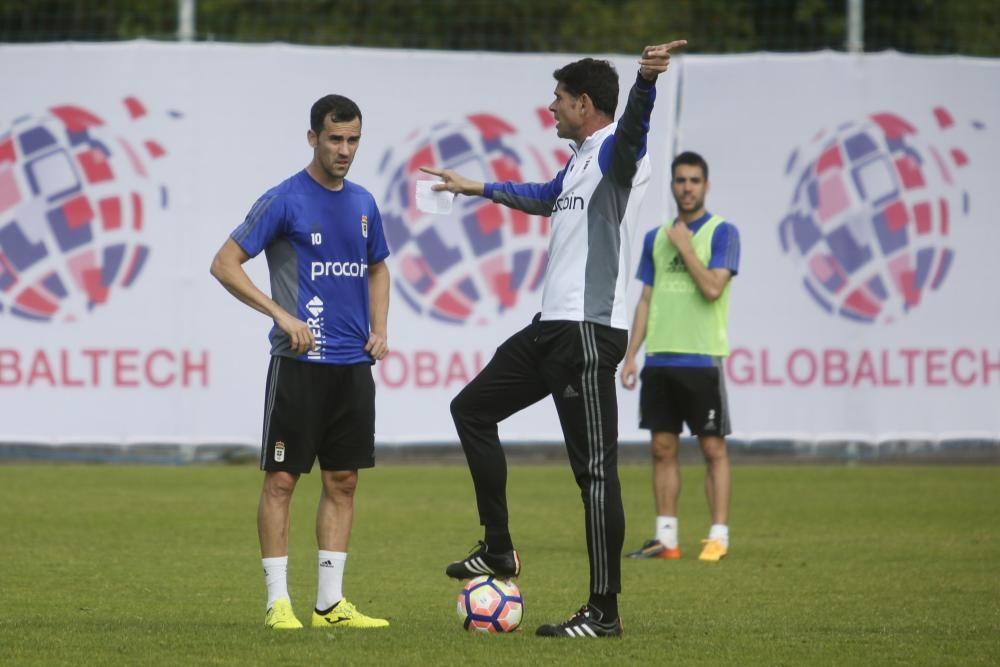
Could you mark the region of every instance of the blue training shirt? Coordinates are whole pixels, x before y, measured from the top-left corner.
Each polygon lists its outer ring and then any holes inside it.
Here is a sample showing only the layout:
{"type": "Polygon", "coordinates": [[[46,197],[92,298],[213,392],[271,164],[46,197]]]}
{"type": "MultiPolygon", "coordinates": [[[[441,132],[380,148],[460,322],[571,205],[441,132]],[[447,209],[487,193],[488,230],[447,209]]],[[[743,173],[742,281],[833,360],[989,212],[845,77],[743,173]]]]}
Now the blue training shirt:
{"type": "Polygon", "coordinates": [[[233,231],[231,238],[252,258],[264,250],[269,268],[272,298],[289,313],[307,323],[316,339],[317,349],[300,355],[293,352],[287,335],[275,325],[269,333],[272,355],[297,358],[303,361],[346,365],[375,362],[364,349],[368,341],[370,326],[368,267],[383,261],[389,254],[383,231],[381,217],[373,196],[364,188],[345,179],[342,190],[332,191],[320,185],[304,169],[267,192],[257,200],[242,224],[233,231]]]}
{"type": "MultiPolygon", "coordinates": [[[[740,242],[738,230],[734,225],[727,221],[718,225],[713,234],[711,246],[711,255],[707,269],[721,268],[728,269],[734,276],[738,274],[740,255],[740,242]]],[[[707,355],[670,353],[646,354],[645,366],[659,366],[710,367],[716,364],[714,357],[707,355]]],[[[659,231],[658,227],[648,231],[644,238],[642,251],[636,277],[647,286],[653,286],[655,273],[653,253],[655,239],[659,231]]],[[[696,233],[713,215],[708,212],[687,226],[692,234],[696,233]]]]}

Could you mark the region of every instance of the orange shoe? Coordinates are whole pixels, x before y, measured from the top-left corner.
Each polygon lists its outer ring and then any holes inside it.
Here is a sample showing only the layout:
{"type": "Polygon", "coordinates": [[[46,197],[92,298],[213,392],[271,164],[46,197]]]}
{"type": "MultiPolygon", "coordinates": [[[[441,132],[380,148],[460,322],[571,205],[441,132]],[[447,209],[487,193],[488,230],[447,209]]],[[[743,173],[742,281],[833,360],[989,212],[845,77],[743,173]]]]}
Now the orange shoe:
{"type": "Polygon", "coordinates": [[[679,547],[671,548],[666,547],[663,543],[656,539],[652,539],[643,544],[640,549],[627,554],[629,558],[635,558],[642,559],[655,558],[672,560],[676,560],[680,559],[681,555],[679,547]]]}

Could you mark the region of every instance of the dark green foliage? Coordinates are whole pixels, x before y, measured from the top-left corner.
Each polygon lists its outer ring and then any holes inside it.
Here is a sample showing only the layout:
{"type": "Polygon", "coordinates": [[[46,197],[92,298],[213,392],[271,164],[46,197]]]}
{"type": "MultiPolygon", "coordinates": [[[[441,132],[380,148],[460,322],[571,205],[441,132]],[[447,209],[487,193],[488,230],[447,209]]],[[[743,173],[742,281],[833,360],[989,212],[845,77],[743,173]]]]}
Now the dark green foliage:
{"type": "MultiPolygon", "coordinates": [[[[641,45],[683,36],[689,40],[689,53],[723,53],[755,51],[806,51],[845,48],[847,0],[502,0],[207,0],[196,0],[197,39],[242,42],[287,42],[305,44],[429,49],[590,53],[637,53],[641,45]]],[[[891,49],[917,53],[953,53],[1000,56],[1000,4],[993,0],[864,0],[865,48],[871,51],[891,49]]],[[[0,41],[120,40],[137,38],[174,39],[177,31],[177,0],[0,0],[0,41]]]]}

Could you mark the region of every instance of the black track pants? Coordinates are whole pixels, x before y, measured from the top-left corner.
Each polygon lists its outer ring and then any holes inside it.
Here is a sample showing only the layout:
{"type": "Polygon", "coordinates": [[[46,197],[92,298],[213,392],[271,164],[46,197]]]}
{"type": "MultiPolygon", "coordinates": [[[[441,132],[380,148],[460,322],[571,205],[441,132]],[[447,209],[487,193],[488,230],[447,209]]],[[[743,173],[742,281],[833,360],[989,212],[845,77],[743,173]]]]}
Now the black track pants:
{"type": "Polygon", "coordinates": [[[481,523],[487,526],[505,528],[508,522],[506,493],[507,465],[498,434],[497,423],[551,394],[558,413],[571,466],[581,493],[585,510],[587,543],[590,563],[590,590],[594,593],[620,593],[620,560],[624,537],[624,516],[617,467],[618,419],[614,375],[627,347],[627,331],[587,322],[539,321],[537,315],[534,322],[505,341],[485,368],[453,399],[451,410],[474,482],[481,523]]]}

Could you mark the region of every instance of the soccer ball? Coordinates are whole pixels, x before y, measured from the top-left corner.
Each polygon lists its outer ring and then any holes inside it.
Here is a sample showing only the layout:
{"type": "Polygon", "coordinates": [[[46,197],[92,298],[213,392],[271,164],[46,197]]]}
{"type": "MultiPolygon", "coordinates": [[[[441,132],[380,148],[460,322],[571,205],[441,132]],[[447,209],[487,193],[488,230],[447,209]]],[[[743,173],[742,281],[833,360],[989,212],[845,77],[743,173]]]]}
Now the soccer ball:
{"type": "Polygon", "coordinates": [[[518,628],[521,622],[523,613],[523,601],[519,588],[511,581],[497,579],[491,576],[479,576],[467,582],[457,598],[457,612],[466,630],[487,633],[497,633],[512,632],[518,628]]]}

